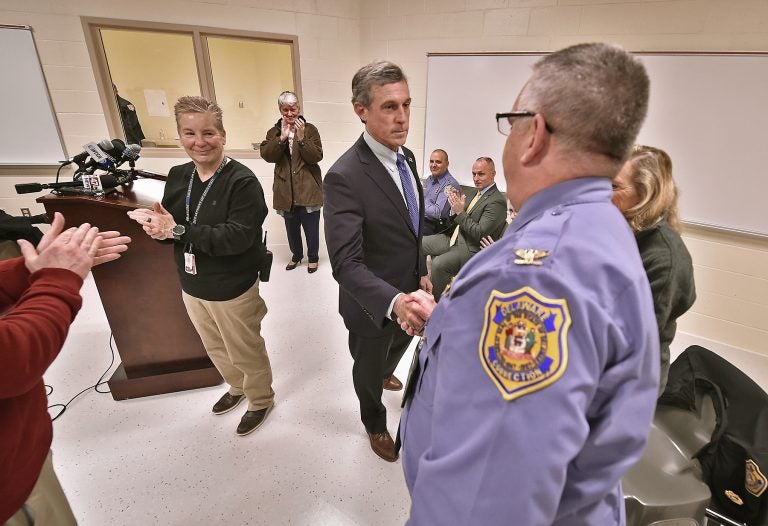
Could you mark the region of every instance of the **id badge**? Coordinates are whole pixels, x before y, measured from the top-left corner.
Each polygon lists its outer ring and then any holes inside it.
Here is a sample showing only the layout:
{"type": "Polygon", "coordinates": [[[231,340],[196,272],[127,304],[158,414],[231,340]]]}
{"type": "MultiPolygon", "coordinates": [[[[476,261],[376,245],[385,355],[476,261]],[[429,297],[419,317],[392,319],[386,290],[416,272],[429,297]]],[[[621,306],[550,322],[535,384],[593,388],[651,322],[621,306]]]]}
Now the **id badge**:
{"type": "Polygon", "coordinates": [[[192,275],[196,275],[197,271],[196,270],[195,256],[194,253],[186,252],[184,254],[184,268],[185,272],[192,275]]]}

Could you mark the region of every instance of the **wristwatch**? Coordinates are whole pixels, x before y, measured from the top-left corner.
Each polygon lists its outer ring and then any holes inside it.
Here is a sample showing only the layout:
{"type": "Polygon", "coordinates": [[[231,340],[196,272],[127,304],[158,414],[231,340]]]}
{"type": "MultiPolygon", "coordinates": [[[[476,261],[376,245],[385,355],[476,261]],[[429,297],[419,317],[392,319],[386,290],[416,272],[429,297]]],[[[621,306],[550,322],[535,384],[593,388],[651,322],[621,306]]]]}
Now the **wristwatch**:
{"type": "Polygon", "coordinates": [[[185,226],[180,224],[176,224],[172,229],[171,231],[175,240],[180,240],[181,238],[184,234],[186,230],[185,226]]]}

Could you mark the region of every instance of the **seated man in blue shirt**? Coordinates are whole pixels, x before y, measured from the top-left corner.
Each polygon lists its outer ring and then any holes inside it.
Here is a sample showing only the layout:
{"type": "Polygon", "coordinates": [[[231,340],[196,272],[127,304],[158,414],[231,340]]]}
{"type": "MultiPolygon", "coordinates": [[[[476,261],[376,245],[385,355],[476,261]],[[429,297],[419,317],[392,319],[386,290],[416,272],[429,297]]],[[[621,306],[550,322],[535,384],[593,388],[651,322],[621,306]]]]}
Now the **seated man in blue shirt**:
{"type": "Polygon", "coordinates": [[[439,233],[447,228],[447,221],[451,212],[446,191],[448,187],[459,189],[460,185],[448,170],[449,161],[447,153],[441,149],[437,149],[432,152],[429,162],[430,175],[425,182],[424,197],[424,222],[422,228],[422,235],[425,236],[439,233]]]}

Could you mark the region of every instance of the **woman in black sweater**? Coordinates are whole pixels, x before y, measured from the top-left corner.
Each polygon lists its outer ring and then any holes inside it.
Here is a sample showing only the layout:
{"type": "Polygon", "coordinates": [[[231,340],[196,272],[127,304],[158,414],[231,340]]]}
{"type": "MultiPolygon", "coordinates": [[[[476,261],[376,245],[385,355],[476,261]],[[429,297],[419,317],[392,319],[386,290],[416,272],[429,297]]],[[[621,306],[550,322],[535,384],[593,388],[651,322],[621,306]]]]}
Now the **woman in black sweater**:
{"type": "Polygon", "coordinates": [[[138,209],[128,213],[154,239],[174,242],[174,256],[183,291],[183,300],[190,318],[197,330],[212,361],[229,385],[229,389],[213,407],[214,414],[223,414],[233,409],[244,399],[248,399],[248,407],[237,429],[237,434],[245,435],[260,427],[273,406],[272,373],[260,327],[267,310],[258,288],[258,272],[266,252],[262,240],[262,225],[268,212],[262,188],[252,170],[224,155],[225,135],[220,106],[201,97],[185,96],[174,105],[180,141],[191,161],[170,169],[161,205],[157,202],[152,209],[138,209]]]}

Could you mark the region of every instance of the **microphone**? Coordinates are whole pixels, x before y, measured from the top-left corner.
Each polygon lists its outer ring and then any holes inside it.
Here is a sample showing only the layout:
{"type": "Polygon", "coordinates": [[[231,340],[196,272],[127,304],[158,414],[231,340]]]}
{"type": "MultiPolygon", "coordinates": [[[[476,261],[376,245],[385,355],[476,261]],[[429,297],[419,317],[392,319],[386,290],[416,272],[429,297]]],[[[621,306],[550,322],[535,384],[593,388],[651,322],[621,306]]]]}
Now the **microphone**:
{"type": "Polygon", "coordinates": [[[83,146],[84,151],[74,156],[71,160],[63,164],[65,165],[73,163],[77,164],[80,169],[83,170],[90,166],[93,162],[86,163],[93,150],[100,151],[103,157],[104,153],[101,149],[102,146],[106,146],[107,150],[113,148],[111,140],[103,139],[98,143],[90,142],[83,146]]]}
{"type": "MultiPolygon", "coordinates": [[[[15,187],[17,194],[22,194],[38,192],[48,189],[59,191],[69,189],[74,190],[79,189],[91,192],[95,190],[85,189],[85,184],[83,180],[74,181],[55,183],[24,183],[16,184],[15,187]]],[[[106,189],[110,189],[123,184],[113,175],[109,174],[105,174],[101,176],[96,176],[99,180],[101,188],[106,189]]]]}
{"type": "Polygon", "coordinates": [[[115,165],[116,159],[121,158],[125,148],[125,143],[118,139],[109,140],[104,138],[95,148],[91,143],[85,146],[95,164],[91,165],[93,169],[87,169],[85,172],[89,174],[93,174],[97,168],[108,170],[115,165]]]}
{"type": "Polygon", "coordinates": [[[92,142],[84,145],[84,151],[73,158],[72,162],[76,163],[78,167],[75,175],[80,174],[92,174],[98,169],[106,169],[110,163],[110,158],[105,151],[103,147],[109,146],[108,151],[113,148],[111,141],[106,139],[96,143],[92,142]]]}
{"type": "Polygon", "coordinates": [[[103,154],[103,158],[98,158],[98,154],[92,156],[99,164],[93,164],[83,171],[83,175],[92,175],[96,169],[102,169],[113,173],[117,168],[126,162],[133,166],[135,162],[140,156],[141,147],[137,144],[130,144],[126,146],[122,140],[118,139],[114,139],[111,141],[106,140],[99,143],[103,154]],[[106,144],[109,144],[109,148],[105,148],[106,144]]]}
{"type": "Polygon", "coordinates": [[[123,164],[123,163],[128,162],[132,167],[136,160],[140,157],[139,153],[141,150],[141,146],[137,144],[129,144],[128,146],[123,146],[119,157],[116,158],[114,164],[114,168],[117,168],[123,164]]]}
{"type": "Polygon", "coordinates": [[[82,185],[64,187],[54,190],[57,194],[64,195],[78,195],[97,196],[102,195],[122,184],[114,175],[108,174],[104,174],[100,176],[89,175],[83,177],[82,185]]]}
{"type": "Polygon", "coordinates": [[[119,165],[117,159],[121,159],[126,147],[124,142],[119,139],[102,139],[98,144],[92,142],[84,145],[84,151],[77,155],[71,160],[78,165],[77,173],[91,175],[98,169],[108,170],[119,165]]]}
{"type": "Polygon", "coordinates": [[[116,186],[121,185],[127,185],[131,183],[139,177],[139,172],[138,174],[136,170],[132,169],[128,171],[124,170],[114,170],[116,186]]]}

